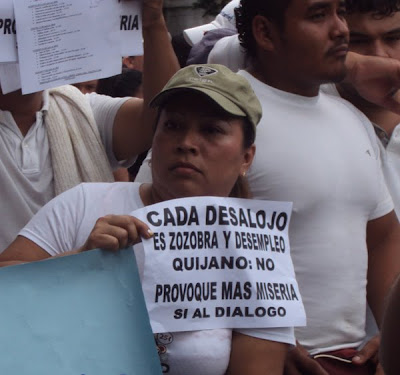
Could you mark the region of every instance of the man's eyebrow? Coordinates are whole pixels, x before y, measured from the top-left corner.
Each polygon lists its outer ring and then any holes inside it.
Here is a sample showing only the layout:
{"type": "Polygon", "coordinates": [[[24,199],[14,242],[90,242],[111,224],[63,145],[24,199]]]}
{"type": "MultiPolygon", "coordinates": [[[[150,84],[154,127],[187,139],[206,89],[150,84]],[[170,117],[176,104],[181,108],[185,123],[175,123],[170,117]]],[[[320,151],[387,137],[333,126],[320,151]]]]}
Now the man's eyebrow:
{"type": "Polygon", "coordinates": [[[318,2],[317,2],[311,5],[307,8],[307,12],[311,12],[328,8],[330,7],[330,2],[322,1],[318,2]]]}
{"type": "Polygon", "coordinates": [[[370,37],[366,34],[359,32],[354,31],[350,31],[350,37],[353,37],[366,38],[366,39],[370,37]]]}
{"type": "MultiPolygon", "coordinates": [[[[329,8],[332,4],[332,2],[326,1],[321,1],[313,4],[308,7],[307,11],[310,12],[324,9],[329,8]]],[[[344,0],[339,2],[339,7],[346,7],[346,4],[344,0]]]]}
{"type": "Polygon", "coordinates": [[[389,31],[384,34],[385,36],[389,36],[393,34],[399,34],[400,32],[400,27],[398,28],[396,28],[389,31]]]}

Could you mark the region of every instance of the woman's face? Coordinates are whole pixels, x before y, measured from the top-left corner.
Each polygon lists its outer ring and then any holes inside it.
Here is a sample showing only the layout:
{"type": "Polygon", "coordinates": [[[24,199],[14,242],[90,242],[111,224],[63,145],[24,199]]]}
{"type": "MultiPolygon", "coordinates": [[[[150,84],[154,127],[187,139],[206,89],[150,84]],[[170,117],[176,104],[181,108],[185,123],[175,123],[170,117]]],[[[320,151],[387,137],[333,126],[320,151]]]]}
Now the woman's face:
{"type": "Polygon", "coordinates": [[[254,145],[247,149],[243,148],[243,120],[239,118],[229,117],[214,104],[199,94],[186,93],[174,96],[162,110],[153,141],[152,158],[153,188],[158,200],[164,200],[182,197],[211,195],[216,196],[228,196],[239,175],[247,171],[253,159],[255,150],[254,145]]]}

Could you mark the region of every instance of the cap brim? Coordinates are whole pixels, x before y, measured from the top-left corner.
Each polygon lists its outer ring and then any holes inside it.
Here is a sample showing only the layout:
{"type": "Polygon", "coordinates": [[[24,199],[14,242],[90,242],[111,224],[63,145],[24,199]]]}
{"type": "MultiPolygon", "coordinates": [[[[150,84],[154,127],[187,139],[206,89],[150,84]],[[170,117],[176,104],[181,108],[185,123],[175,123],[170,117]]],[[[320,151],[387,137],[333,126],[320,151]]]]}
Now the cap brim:
{"type": "Polygon", "coordinates": [[[184,30],[183,33],[184,39],[185,37],[186,42],[192,46],[200,42],[207,31],[213,30],[217,28],[216,26],[211,23],[210,23],[208,24],[207,24],[192,28],[184,30]]]}
{"type": "Polygon", "coordinates": [[[224,111],[232,115],[242,117],[247,117],[247,114],[239,107],[231,101],[224,96],[212,90],[204,88],[184,87],[175,87],[177,88],[168,89],[160,93],[154,97],[150,103],[150,107],[158,107],[162,106],[169,100],[174,96],[179,93],[186,92],[195,92],[202,95],[210,100],[218,106],[224,111]]]}

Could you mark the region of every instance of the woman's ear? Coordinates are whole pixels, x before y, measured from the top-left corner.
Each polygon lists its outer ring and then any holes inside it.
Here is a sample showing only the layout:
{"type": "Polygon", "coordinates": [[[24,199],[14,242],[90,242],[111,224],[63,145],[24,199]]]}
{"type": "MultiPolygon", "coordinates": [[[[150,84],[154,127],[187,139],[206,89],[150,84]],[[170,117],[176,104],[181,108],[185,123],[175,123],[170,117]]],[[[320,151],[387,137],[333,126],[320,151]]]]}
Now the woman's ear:
{"type": "Polygon", "coordinates": [[[241,167],[240,174],[243,176],[245,176],[252,163],[253,159],[254,159],[256,147],[255,144],[254,144],[247,149],[246,148],[244,155],[244,159],[243,163],[241,167]]]}
{"type": "Polygon", "coordinates": [[[274,37],[276,26],[264,16],[260,15],[256,15],[253,20],[252,26],[253,36],[257,45],[260,49],[264,51],[271,52],[275,49],[274,41],[274,37]]]}

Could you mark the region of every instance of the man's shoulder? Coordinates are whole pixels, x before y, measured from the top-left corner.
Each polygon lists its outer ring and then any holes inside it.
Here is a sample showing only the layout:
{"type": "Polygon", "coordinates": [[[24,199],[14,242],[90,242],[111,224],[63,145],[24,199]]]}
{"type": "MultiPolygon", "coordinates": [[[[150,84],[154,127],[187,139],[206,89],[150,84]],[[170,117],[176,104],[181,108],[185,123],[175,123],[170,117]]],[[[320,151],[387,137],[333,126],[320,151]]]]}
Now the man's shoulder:
{"type": "Polygon", "coordinates": [[[361,129],[365,130],[366,134],[367,134],[372,146],[373,146],[375,155],[379,155],[379,147],[377,143],[376,134],[373,125],[366,115],[351,103],[345,99],[338,95],[334,95],[325,92],[321,92],[321,94],[327,102],[332,103],[332,106],[336,106],[337,109],[341,109],[342,113],[342,117],[349,123],[349,127],[352,124],[359,124],[361,129]]]}
{"type": "Polygon", "coordinates": [[[341,108],[345,113],[347,112],[353,115],[361,121],[369,126],[372,126],[370,121],[366,115],[357,108],[351,103],[345,99],[341,97],[337,91],[331,91],[321,90],[320,94],[323,99],[329,104],[337,108],[341,108]]]}

